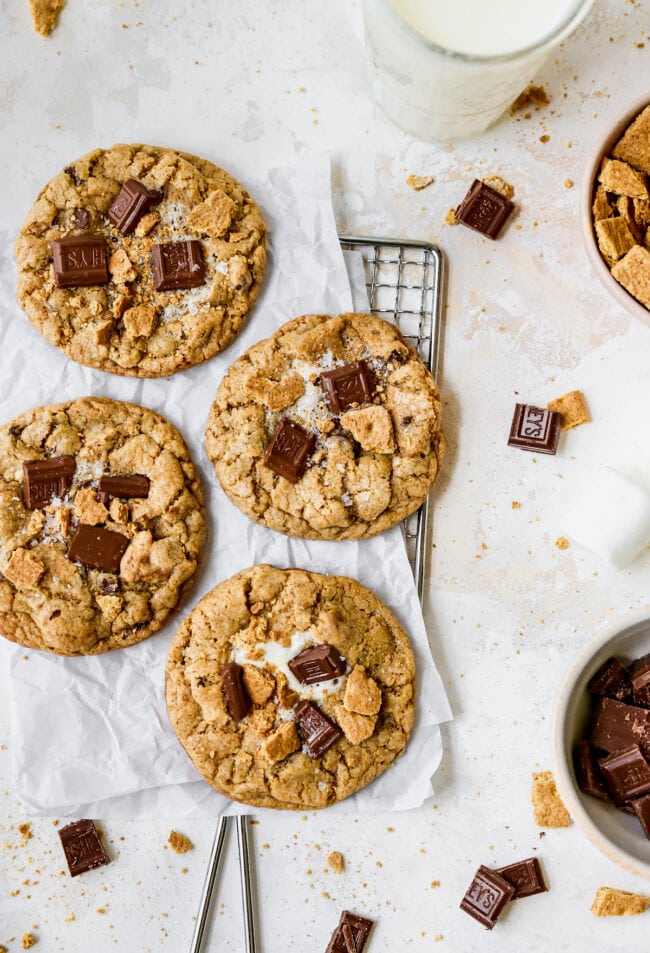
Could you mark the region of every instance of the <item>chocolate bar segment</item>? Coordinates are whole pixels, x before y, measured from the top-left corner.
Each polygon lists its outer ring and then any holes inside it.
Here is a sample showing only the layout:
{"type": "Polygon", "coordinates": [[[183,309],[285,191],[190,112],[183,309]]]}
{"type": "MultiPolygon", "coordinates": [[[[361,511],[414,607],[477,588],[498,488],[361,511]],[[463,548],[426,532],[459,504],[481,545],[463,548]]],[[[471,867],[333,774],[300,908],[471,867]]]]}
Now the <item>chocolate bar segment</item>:
{"type": "Polygon", "coordinates": [[[556,454],[561,428],[561,414],[547,409],[525,404],[516,404],[508,444],[529,451],[550,454],[556,454]]]}
{"type": "Polygon", "coordinates": [[[573,747],[573,762],[576,779],[580,790],[603,801],[611,802],[611,798],[601,775],[593,746],[586,740],[581,740],[573,747]]]}
{"type": "Polygon", "coordinates": [[[313,684],[334,679],[346,672],[346,663],[344,659],[335,647],[331,645],[322,644],[306,648],[293,658],[288,661],[289,668],[300,681],[306,684],[313,684]]]}
{"type": "Polygon", "coordinates": [[[100,834],[92,820],[84,819],[65,826],[58,831],[71,876],[74,877],[78,875],[108,864],[110,860],[105,850],[100,834]]]}
{"type": "Polygon", "coordinates": [[[54,240],[52,243],[54,275],[57,286],[62,288],[94,286],[107,283],[109,279],[108,266],[104,241],[102,237],[91,233],[85,233],[54,240]]]}
{"type": "Polygon", "coordinates": [[[456,221],[492,239],[496,239],[514,208],[512,201],[476,178],[455,212],[456,221]]]}
{"type": "Polygon", "coordinates": [[[320,385],[330,410],[337,415],[342,413],[351,407],[371,401],[374,395],[375,387],[373,376],[365,361],[359,361],[327,371],[322,372],[320,376],[320,385]]]}
{"type": "Polygon", "coordinates": [[[202,285],[205,280],[205,266],[201,241],[191,239],[177,242],[154,245],[152,249],[152,260],[154,284],[157,291],[179,290],[192,288],[202,285]]]}
{"type": "Polygon", "coordinates": [[[364,950],[370,933],[374,924],[372,920],[358,916],[348,911],[343,911],[338,924],[327,946],[326,953],[360,953],[364,950]]]}
{"type": "Polygon", "coordinates": [[[608,658],[591,678],[587,686],[589,693],[609,697],[623,702],[630,697],[632,690],[630,672],[617,658],[608,658]]]}
{"type": "Polygon", "coordinates": [[[134,231],[142,215],[155,203],[156,199],[143,184],[132,178],[125,181],[119,193],[109,207],[107,213],[108,217],[122,234],[128,234],[134,231]]]}
{"type": "Polygon", "coordinates": [[[59,455],[46,460],[23,461],[24,489],[24,497],[26,509],[32,510],[45,507],[50,503],[53,497],[62,498],[71,486],[76,467],[75,458],[69,455],[59,455]]]}
{"type": "Polygon", "coordinates": [[[631,807],[638,818],[646,838],[650,840],[650,793],[636,799],[631,802],[631,807]]]}
{"type": "Polygon", "coordinates": [[[79,524],[75,533],[70,542],[67,555],[72,560],[102,571],[115,574],[119,571],[121,560],[129,544],[129,538],[119,533],[101,527],[84,524],[79,524]]]}
{"type": "Polygon", "coordinates": [[[304,473],[309,458],[313,452],[316,442],[316,437],[298,424],[285,417],[281,419],[266,450],[263,460],[264,465],[290,482],[296,484],[304,473]]]}
{"type": "Polygon", "coordinates": [[[644,757],[638,745],[633,745],[628,748],[617,752],[607,758],[599,760],[599,765],[616,805],[620,805],[637,797],[650,793],[650,767],[644,757]]]}
{"type": "Polygon", "coordinates": [[[515,893],[515,887],[498,873],[484,866],[480,866],[477,871],[460,905],[462,909],[488,929],[492,929],[505,906],[515,893]]]}
{"type": "Polygon", "coordinates": [[[328,750],[343,734],[342,730],[315,704],[311,701],[303,700],[294,706],[296,722],[299,733],[307,748],[308,753],[311,758],[318,758],[328,750]]]}
{"type": "Polygon", "coordinates": [[[631,684],[633,692],[633,700],[635,705],[646,708],[650,708],[650,655],[637,661],[633,667],[631,678],[631,684]]]}
{"type": "Polygon", "coordinates": [[[102,476],[99,481],[98,488],[98,500],[103,503],[107,503],[112,498],[128,499],[137,498],[147,498],[150,487],[150,479],[143,475],[131,475],[129,476],[102,476]]]}
{"type": "Polygon", "coordinates": [[[593,745],[605,752],[611,754],[637,744],[644,748],[646,744],[650,745],[650,710],[643,709],[608,698],[600,698],[596,706],[593,729],[590,740],[593,745]]]}
{"type": "Polygon", "coordinates": [[[527,897],[547,891],[539,859],[532,857],[498,869],[494,871],[515,887],[511,900],[527,897]]]}
{"type": "Polygon", "coordinates": [[[232,718],[239,721],[249,714],[252,708],[252,704],[243,682],[243,667],[233,661],[224,667],[222,674],[222,684],[226,706],[232,718]]]}

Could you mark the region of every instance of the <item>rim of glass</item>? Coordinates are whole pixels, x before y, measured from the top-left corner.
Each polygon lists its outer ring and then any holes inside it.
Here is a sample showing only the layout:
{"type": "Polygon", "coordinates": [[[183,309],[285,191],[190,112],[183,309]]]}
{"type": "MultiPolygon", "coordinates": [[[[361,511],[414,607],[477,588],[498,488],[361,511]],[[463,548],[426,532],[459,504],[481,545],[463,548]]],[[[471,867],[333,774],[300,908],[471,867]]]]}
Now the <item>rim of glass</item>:
{"type": "Polygon", "coordinates": [[[593,4],[594,0],[575,0],[566,18],[553,30],[534,43],[503,54],[491,55],[485,55],[465,53],[444,47],[430,40],[408,23],[393,6],[390,0],[377,0],[393,19],[403,27],[405,31],[427,48],[450,58],[469,63],[506,63],[559,42],[578,25],[586,15],[593,4]]]}

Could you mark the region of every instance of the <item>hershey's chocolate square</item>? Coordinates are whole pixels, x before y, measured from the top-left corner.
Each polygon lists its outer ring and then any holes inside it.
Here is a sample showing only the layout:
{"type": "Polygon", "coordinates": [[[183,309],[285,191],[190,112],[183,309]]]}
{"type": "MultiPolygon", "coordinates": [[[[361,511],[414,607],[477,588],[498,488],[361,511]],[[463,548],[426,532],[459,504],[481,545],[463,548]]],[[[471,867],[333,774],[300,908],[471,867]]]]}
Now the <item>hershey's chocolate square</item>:
{"type": "Polygon", "coordinates": [[[84,524],[79,524],[75,533],[70,542],[67,555],[72,560],[108,573],[118,573],[121,560],[129,544],[129,538],[119,533],[101,527],[84,524]]]}
{"type": "Polygon", "coordinates": [[[61,288],[94,286],[107,283],[109,279],[108,266],[104,241],[102,237],[91,233],[85,233],[57,239],[52,242],[54,275],[57,286],[61,288]]]}
{"type": "Polygon", "coordinates": [[[154,245],[152,249],[152,261],[155,290],[161,291],[187,289],[199,286],[205,282],[205,266],[201,242],[197,240],[183,240],[183,241],[154,245]]]}
{"type": "Polygon", "coordinates": [[[650,840],[650,793],[631,801],[631,807],[639,820],[642,828],[647,839],[650,840]]]}
{"type": "Polygon", "coordinates": [[[556,454],[561,428],[561,415],[556,412],[526,404],[516,404],[508,444],[530,451],[549,454],[556,454]]]}
{"type": "Polygon", "coordinates": [[[315,435],[310,433],[298,424],[285,417],[281,419],[266,450],[263,460],[264,465],[290,482],[296,484],[304,473],[309,458],[313,452],[316,441],[315,435]]]}
{"type": "Polygon", "coordinates": [[[616,701],[607,697],[599,698],[595,711],[594,720],[590,741],[597,748],[611,754],[636,744],[643,748],[650,745],[650,711],[642,708],[616,701]]]}
{"type": "Polygon", "coordinates": [[[306,647],[297,655],[288,661],[288,666],[295,676],[304,684],[313,684],[334,679],[346,672],[346,663],[344,659],[334,646],[325,644],[306,647]]]}
{"type": "Polygon", "coordinates": [[[514,209],[513,203],[507,198],[480,180],[475,179],[463,200],[455,211],[455,216],[458,222],[492,239],[496,239],[505,223],[514,209]]]}
{"type": "Polygon", "coordinates": [[[310,701],[304,700],[294,706],[297,729],[307,748],[308,753],[311,758],[318,758],[323,754],[342,736],[343,732],[317,705],[310,701]]]}
{"type": "Polygon", "coordinates": [[[24,489],[24,497],[26,509],[32,510],[45,507],[50,503],[53,497],[63,497],[71,485],[76,468],[76,463],[74,457],[67,455],[61,455],[45,460],[23,461],[24,489]]]}
{"type": "Polygon", "coordinates": [[[535,856],[497,869],[495,872],[509,882],[515,889],[511,900],[522,898],[544,892],[548,889],[545,882],[539,860],[535,856]]]}
{"type": "Polygon", "coordinates": [[[372,374],[365,361],[361,360],[356,362],[336,368],[331,371],[325,371],[320,374],[320,385],[329,408],[334,414],[341,414],[353,405],[371,401],[374,395],[374,380],[372,374]]]}
{"type": "Polygon", "coordinates": [[[634,704],[646,708],[650,708],[650,658],[645,658],[633,668],[632,673],[631,680],[634,704]]]}
{"type": "Polygon", "coordinates": [[[73,877],[109,863],[110,859],[105,851],[100,834],[92,820],[84,819],[69,824],[58,831],[70,872],[73,877]]]}
{"type": "Polygon", "coordinates": [[[488,929],[492,929],[506,904],[513,896],[516,888],[498,873],[484,866],[480,866],[477,871],[460,905],[462,909],[488,929]]]}
{"type": "Polygon", "coordinates": [[[143,475],[128,475],[126,476],[102,476],[99,481],[98,488],[98,500],[103,503],[107,503],[112,498],[124,499],[141,498],[147,498],[150,487],[150,479],[143,475]]]}
{"type": "Polygon", "coordinates": [[[613,798],[617,805],[641,796],[650,793],[650,768],[638,745],[633,745],[628,748],[617,752],[604,759],[599,759],[599,765],[613,798]]]}
{"type": "Polygon", "coordinates": [[[243,682],[243,668],[236,661],[226,665],[222,672],[222,685],[226,706],[233,719],[240,722],[251,710],[252,704],[243,682]]]}
{"type": "Polygon", "coordinates": [[[626,667],[617,659],[612,657],[606,660],[591,678],[587,686],[589,693],[609,697],[619,701],[624,701],[631,695],[632,689],[630,673],[626,667]]]}
{"type": "Polygon", "coordinates": [[[580,790],[603,801],[611,802],[611,798],[602,778],[593,746],[586,740],[579,740],[573,748],[573,763],[575,776],[580,790]]]}
{"type": "Polygon", "coordinates": [[[373,926],[374,922],[366,918],[358,916],[348,911],[343,911],[338,924],[329,942],[326,953],[361,953],[364,949],[373,926]]]}
{"type": "Polygon", "coordinates": [[[120,191],[109,207],[107,213],[108,217],[123,235],[133,232],[143,214],[154,204],[154,200],[146,187],[136,180],[131,178],[124,182],[120,191]]]}

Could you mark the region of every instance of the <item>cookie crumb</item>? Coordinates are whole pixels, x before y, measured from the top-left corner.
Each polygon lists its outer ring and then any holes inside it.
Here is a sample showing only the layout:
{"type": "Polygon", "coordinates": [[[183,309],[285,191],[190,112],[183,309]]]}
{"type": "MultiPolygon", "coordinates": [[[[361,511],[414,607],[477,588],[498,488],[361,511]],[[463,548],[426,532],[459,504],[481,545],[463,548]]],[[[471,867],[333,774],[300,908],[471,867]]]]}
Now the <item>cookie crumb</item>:
{"type": "Polygon", "coordinates": [[[407,177],[406,182],[413,190],[418,191],[423,190],[433,183],[434,178],[430,176],[420,176],[412,174],[407,177]]]}
{"type": "Polygon", "coordinates": [[[37,942],[37,938],[33,934],[29,933],[25,933],[22,938],[22,948],[26,950],[32,948],[37,942]]]}
{"type": "Polygon", "coordinates": [[[168,842],[176,854],[182,854],[193,849],[193,844],[186,836],[173,830],[169,834],[168,842]]]}
{"type": "Polygon", "coordinates": [[[456,209],[452,208],[447,211],[444,222],[447,224],[453,226],[458,225],[458,219],[457,219],[455,210],[456,209]]]}
{"type": "Polygon", "coordinates": [[[335,870],[335,872],[339,874],[343,872],[344,866],[344,858],[340,851],[332,851],[327,858],[327,862],[331,868],[335,870]]]}
{"type": "Polygon", "coordinates": [[[546,91],[542,86],[531,84],[515,99],[510,108],[511,114],[514,114],[530,104],[532,104],[539,109],[548,105],[550,101],[549,97],[546,91]]]}
{"type": "Polygon", "coordinates": [[[586,403],[584,396],[580,390],[574,390],[547,403],[547,409],[560,413],[562,419],[561,430],[571,429],[586,423],[592,422],[586,403]]]}
{"type": "Polygon", "coordinates": [[[559,536],[555,542],[556,547],[561,550],[566,550],[569,546],[569,542],[567,538],[563,536],[559,536]]]}
{"type": "Polygon", "coordinates": [[[637,915],[644,912],[650,905],[650,898],[637,894],[609,887],[600,886],[597,891],[591,907],[591,912],[598,917],[632,915],[637,915]]]}
{"type": "Polygon", "coordinates": [[[28,822],[18,825],[18,830],[21,836],[21,846],[31,839],[33,835],[32,836],[31,826],[29,822],[28,822]]]}
{"type": "Polygon", "coordinates": [[[557,791],[556,784],[551,771],[544,771],[532,774],[533,782],[531,797],[533,806],[535,823],[541,827],[558,828],[570,826],[570,816],[557,791]]]}

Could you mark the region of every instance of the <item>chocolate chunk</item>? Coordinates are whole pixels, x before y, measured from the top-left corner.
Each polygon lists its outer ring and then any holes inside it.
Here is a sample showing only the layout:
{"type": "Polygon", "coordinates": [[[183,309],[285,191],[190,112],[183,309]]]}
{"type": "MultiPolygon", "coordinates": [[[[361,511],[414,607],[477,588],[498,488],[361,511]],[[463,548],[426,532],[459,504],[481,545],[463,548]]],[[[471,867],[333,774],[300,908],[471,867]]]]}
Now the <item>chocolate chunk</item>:
{"type": "Polygon", "coordinates": [[[628,748],[617,752],[606,758],[599,760],[599,765],[608,786],[617,805],[621,805],[625,802],[650,792],[650,768],[638,745],[633,745],[628,748]]]}
{"type": "Polygon", "coordinates": [[[330,410],[337,415],[342,413],[352,406],[371,401],[374,395],[375,388],[373,376],[365,361],[360,360],[353,363],[339,367],[331,371],[323,371],[320,376],[320,385],[330,410]]]}
{"type": "Polygon", "coordinates": [[[294,706],[296,722],[299,733],[307,748],[308,753],[311,758],[318,758],[328,750],[343,734],[342,730],[312,702],[304,700],[294,706]]]}
{"type": "Polygon", "coordinates": [[[527,897],[547,891],[540,863],[537,858],[532,857],[498,869],[494,871],[502,877],[515,888],[511,900],[527,897]]]}
{"type": "Polygon", "coordinates": [[[511,214],[514,208],[513,202],[476,178],[455,212],[456,221],[492,239],[496,239],[505,223],[511,214]]]}
{"type": "Polygon", "coordinates": [[[131,475],[129,476],[104,476],[100,478],[98,486],[98,500],[103,503],[107,503],[112,498],[128,499],[137,498],[147,498],[150,487],[150,481],[148,477],[141,475],[131,475]]]}
{"type": "Polygon", "coordinates": [[[205,280],[205,267],[202,246],[199,240],[185,240],[177,242],[154,245],[152,249],[152,262],[155,287],[157,291],[188,289],[202,285],[205,280]]]}
{"type": "Polygon", "coordinates": [[[650,656],[646,656],[642,659],[637,661],[632,670],[631,681],[634,704],[644,708],[650,708],[650,656]]]}
{"type": "Polygon", "coordinates": [[[271,470],[294,484],[301,478],[307,466],[307,462],[315,447],[316,437],[298,424],[285,417],[281,419],[265,452],[263,462],[271,470]]]}
{"type": "Polygon", "coordinates": [[[300,681],[306,684],[312,684],[333,679],[345,673],[347,663],[335,647],[331,645],[322,644],[303,649],[300,653],[288,662],[289,668],[300,681]]]}
{"type": "Polygon", "coordinates": [[[58,831],[70,872],[73,877],[107,864],[111,862],[104,848],[100,834],[92,820],[84,819],[69,824],[58,831]]]}
{"type": "Polygon", "coordinates": [[[514,895],[516,888],[498,873],[484,866],[480,866],[477,871],[460,905],[463,910],[491,931],[507,903],[514,895]]]}
{"type": "Polygon", "coordinates": [[[364,949],[373,926],[373,921],[356,915],[348,911],[343,911],[338,924],[327,946],[326,953],[361,953],[364,949]]]}
{"type": "Polygon", "coordinates": [[[53,497],[62,498],[70,487],[76,468],[76,463],[74,457],[67,455],[59,455],[46,460],[35,460],[23,462],[24,487],[24,497],[26,509],[32,510],[45,507],[50,503],[53,497]]]}
{"type": "Polygon", "coordinates": [[[608,658],[590,680],[587,687],[589,692],[593,694],[609,697],[623,702],[630,697],[632,690],[630,672],[615,658],[608,658]]]}
{"type": "Polygon", "coordinates": [[[508,444],[517,447],[534,452],[552,454],[556,453],[560,435],[562,418],[559,413],[547,409],[524,404],[516,404],[508,444]]]}
{"type": "Polygon", "coordinates": [[[88,232],[59,239],[52,241],[54,275],[57,286],[61,288],[94,286],[106,283],[109,279],[108,267],[104,241],[102,237],[88,232]]]}
{"type": "Polygon", "coordinates": [[[638,818],[646,838],[650,840],[650,793],[631,801],[631,807],[638,818]]]}
{"type": "Polygon", "coordinates": [[[107,214],[109,218],[122,234],[128,234],[134,231],[141,217],[156,201],[146,187],[135,179],[126,179],[119,193],[108,208],[107,214]]]}
{"type": "Polygon", "coordinates": [[[595,747],[611,754],[637,744],[644,748],[646,741],[650,746],[650,711],[630,705],[608,698],[600,698],[597,704],[594,719],[594,724],[590,740],[595,747]]]}
{"type": "Polygon", "coordinates": [[[72,219],[74,227],[83,231],[88,229],[91,224],[91,214],[89,210],[85,208],[78,208],[73,211],[72,219]]]}
{"type": "Polygon", "coordinates": [[[100,527],[83,524],[79,524],[75,533],[70,542],[67,555],[72,560],[108,573],[118,573],[121,560],[129,544],[129,539],[120,533],[111,531],[100,527]]]}
{"type": "Polygon", "coordinates": [[[593,746],[586,740],[581,740],[573,747],[573,762],[576,779],[580,790],[603,801],[611,802],[611,798],[601,775],[593,746]]]}
{"type": "Polygon", "coordinates": [[[239,664],[232,662],[225,666],[222,672],[222,684],[226,706],[232,718],[239,722],[252,710],[252,704],[243,682],[243,669],[239,664]]]}

